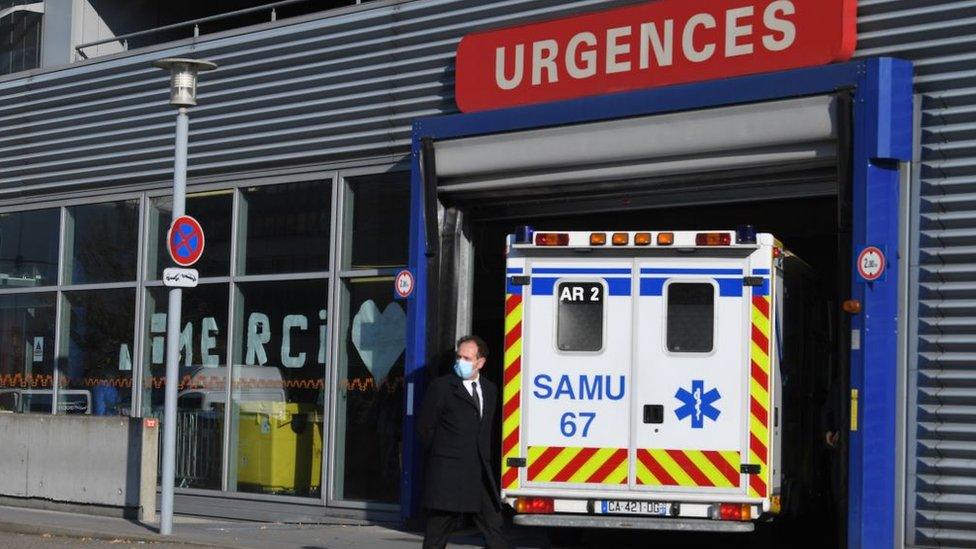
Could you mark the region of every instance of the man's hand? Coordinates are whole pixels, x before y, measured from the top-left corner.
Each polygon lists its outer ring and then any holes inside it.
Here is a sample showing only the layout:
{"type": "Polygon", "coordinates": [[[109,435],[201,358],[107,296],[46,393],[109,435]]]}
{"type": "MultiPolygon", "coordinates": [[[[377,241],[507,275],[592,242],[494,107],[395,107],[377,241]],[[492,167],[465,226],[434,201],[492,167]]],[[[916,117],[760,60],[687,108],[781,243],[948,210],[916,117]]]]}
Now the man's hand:
{"type": "Polygon", "coordinates": [[[840,438],[840,431],[829,431],[825,433],[825,441],[828,447],[835,448],[839,444],[840,438]]]}

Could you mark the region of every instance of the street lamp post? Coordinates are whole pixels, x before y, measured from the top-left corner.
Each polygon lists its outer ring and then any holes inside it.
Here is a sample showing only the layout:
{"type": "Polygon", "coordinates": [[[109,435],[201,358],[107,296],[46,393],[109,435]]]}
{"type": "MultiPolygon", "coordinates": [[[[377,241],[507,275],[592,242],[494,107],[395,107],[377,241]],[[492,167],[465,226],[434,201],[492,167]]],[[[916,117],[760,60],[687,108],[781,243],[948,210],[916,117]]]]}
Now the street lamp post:
{"type": "MultiPolygon", "coordinates": [[[[175,481],[175,456],[177,393],[182,292],[180,288],[174,287],[169,290],[166,344],[166,369],[163,432],[162,492],[161,505],[160,534],[168,535],[172,533],[174,487],[175,481]]],[[[170,104],[178,108],[176,127],[172,216],[173,222],[185,214],[186,177],[189,121],[186,108],[196,105],[197,76],[199,72],[216,69],[217,65],[209,61],[181,58],[167,58],[153,62],[156,67],[171,71],[171,84],[170,104]]]]}

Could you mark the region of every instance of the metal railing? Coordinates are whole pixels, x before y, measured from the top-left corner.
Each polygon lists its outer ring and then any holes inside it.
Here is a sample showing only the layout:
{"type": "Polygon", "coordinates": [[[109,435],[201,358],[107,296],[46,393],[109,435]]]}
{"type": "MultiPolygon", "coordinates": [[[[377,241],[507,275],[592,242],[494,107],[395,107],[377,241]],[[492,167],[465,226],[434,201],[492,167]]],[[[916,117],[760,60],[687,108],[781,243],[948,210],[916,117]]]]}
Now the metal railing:
{"type": "MultiPolygon", "coordinates": [[[[130,39],[193,26],[193,37],[198,37],[200,33],[200,25],[202,24],[270,10],[270,22],[277,21],[277,8],[302,3],[307,3],[315,0],[281,0],[279,1],[234,11],[154,28],[120,35],[109,38],[82,44],[75,46],[75,51],[81,59],[90,59],[84,50],[88,48],[111,43],[120,42],[124,51],[128,51],[128,43],[130,39]]],[[[362,4],[363,0],[349,0],[350,5],[362,4]]]]}

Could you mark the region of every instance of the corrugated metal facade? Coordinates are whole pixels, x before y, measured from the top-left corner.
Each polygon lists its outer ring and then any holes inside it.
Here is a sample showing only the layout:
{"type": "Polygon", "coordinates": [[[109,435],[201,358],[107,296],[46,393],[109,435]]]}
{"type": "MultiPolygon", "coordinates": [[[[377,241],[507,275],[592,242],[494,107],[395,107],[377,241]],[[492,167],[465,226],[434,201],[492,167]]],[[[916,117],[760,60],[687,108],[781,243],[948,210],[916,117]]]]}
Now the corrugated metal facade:
{"type": "Polygon", "coordinates": [[[382,2],[333,17],[324,17],[218,38],[204,39],[178,47],[101,60],[25,78],[0,81],[0,201],[43,193],[167,181],[171,172],[174,110],[167,105],[168,84],[164,72],[151,67],[151,61],[164,56],[190,56],[212,59],[222,68],[201,78],[201,105],[191,110],[190,178],[202,175],[376,157],[400,158],[408,152],[412,120],[456,111],[453,99],[453,58],[459,37],[478,29],[635,3],[631,1],[584,0],[580,1],[512,0],[474,3],[462,0],[430,0],[419,2],[382,2]]]}
{"type": "Polygon", "coordinates": [[[916,90],[921,100],[921,145],[920,218],[915,220],[918,227],[918,318],[909,320],[918,331],[918,355],[910,358],[907,469],[906,543],[922,546],[976,545],[976,334],[976,1],[926,0],[860,0],[859,57],[886,55],[913,60],[916,68],[916,90]]]}
{"type": "MultiPolygon", "coordinates": [[[[384,3],[332,17],[312,18],[146,52],[83,63],[63,70],[0,80],[0,205],[21,202],[29,198],[138,184],[167,184],[172,168],[173,111],[166,103],[168,87],[163,72],[150,67],[151,60],[173,55],[204,57],[220,63],[221,70],[202,78],[201,105],[191,111],[190,177],[374,158],[401,159],[408,151],[411,122],[417,118],[453,112],[453,55],[460,36],[480,29],[636,3],[640,0],[508,0],[502,1],[426,0],[384,3]]],[[[860,0],[860,56],[890,55],[914,60],[922,103],[922,142],[919,292],[919,356],[911,361],[910,391],[908,466],[908,541],[919,545],[976,544],[976,246],[976,0],[860,0]]]]}

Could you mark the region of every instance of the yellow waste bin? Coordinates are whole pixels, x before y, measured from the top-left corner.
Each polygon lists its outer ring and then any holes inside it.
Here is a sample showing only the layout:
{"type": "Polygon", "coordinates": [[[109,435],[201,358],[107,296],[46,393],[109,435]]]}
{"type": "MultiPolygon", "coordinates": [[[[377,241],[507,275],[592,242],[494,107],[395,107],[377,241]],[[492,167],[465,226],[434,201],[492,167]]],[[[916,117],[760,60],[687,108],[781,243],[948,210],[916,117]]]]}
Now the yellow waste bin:
{"type": "Polygon", "coordinates": [[[322,417],[314,404],[260,401],[250,402],[238,402],[238,440],[237,469],[238,489],[270,493],[285,493],[299,495],[311,495],[317,492],[321,484],[322,442],[322,417]]]}

